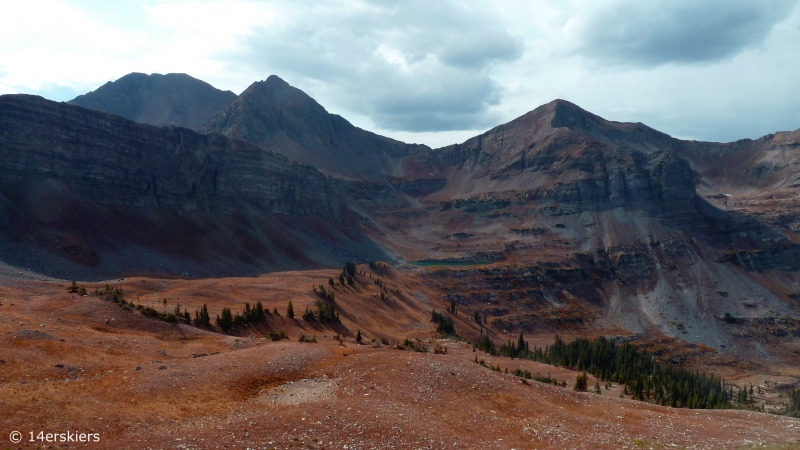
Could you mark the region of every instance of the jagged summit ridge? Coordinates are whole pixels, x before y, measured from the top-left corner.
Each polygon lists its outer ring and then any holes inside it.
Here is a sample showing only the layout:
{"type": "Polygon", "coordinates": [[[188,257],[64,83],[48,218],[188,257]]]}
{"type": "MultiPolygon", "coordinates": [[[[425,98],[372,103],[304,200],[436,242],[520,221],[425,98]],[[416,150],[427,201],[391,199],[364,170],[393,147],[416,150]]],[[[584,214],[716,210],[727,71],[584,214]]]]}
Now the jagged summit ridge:
{"type": "Polygon", "coordinates": [[[408,144],[369,132],[354,126],[342,117],[328,112],[322,106],[300,89],[291,86],[279,77],[273,75],[263,81],[253,83],[229,106],[202,128],[202,132],[217,132],[232,138],[248,141],[283,154],[293,160],[312,165],[323,171],[342,178],[375,182],[401,183],[421,178],[430,179],[442,179],[437,162],[428,146],[408,144]]]}

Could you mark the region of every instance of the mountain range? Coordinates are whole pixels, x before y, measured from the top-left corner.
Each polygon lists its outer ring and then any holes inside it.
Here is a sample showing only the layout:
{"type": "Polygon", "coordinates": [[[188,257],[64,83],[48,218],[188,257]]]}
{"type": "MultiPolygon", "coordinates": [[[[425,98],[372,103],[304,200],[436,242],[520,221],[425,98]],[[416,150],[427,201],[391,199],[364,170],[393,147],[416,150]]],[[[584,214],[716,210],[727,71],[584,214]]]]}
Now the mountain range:
{"type": "Polygon", "coordinates": [[[354,126],[276,76],[252,84],[238,97],[183,74],[131,74],[63,104],[28,95],[0,95],[0,258],[5,264],[64,279],[102,279],[142,274],[196,277],[241,275],[336,266],[346,260],[385,260],[417,272],[446,299],[479,307],[501,329],[596,329],[636,333],[657,332],[717,348],[738,347],[754,354],[790,352],[795,348],[780,342],[771,351],[742,337],[750,333],[776,337],[800,334],[800,217],[794,192],[800,183],[800,130],[729,143],[678,140],[642,124],[607,121],[565,100],[555,100],[466,141],[437,149],[400,142],[354,126]],[[746,324],[745,329],[729,327],[731,319],[746,324]]]}

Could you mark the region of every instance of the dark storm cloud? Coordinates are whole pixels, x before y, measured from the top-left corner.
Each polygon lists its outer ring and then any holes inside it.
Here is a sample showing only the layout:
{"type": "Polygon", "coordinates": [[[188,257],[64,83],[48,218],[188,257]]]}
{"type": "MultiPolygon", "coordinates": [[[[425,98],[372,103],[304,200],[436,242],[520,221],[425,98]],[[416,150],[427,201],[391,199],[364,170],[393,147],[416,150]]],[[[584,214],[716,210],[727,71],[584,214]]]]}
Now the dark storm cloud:
{"type": "Polygon", "coordinates": [[[670,63],[695,63],[716,61],[736,54],[745,48],[762,43],[774,25],[787,16],[796,0],[709,0],[705,1],[685,0],[660,1],[622,0],[605,4],[576,14],[568,25],[578,37],[580,53],[602,62],[643,66],[654,66],[670,63]]]}
{"type": "Polygon", "coordinates": [[[370,117],[380,129],[404,131],[437,131],[478,128],[491,124],[496,119],[488,115],[488,108],[499,101],[499,88],[489,74],[492,64],[517,60],[523,51],[521,40],[507,32],[502,24],[486,11],[444,1],[435,2],[404,1],[355,3],[352,7],[333,9],[322,3],[304,9],[301,18],[286,17],[274,26],[259,30],[250,37],[248,61],[256,61],[263,69],[287,78],[323,82],[327,96],[344,108],[370,117]]]}

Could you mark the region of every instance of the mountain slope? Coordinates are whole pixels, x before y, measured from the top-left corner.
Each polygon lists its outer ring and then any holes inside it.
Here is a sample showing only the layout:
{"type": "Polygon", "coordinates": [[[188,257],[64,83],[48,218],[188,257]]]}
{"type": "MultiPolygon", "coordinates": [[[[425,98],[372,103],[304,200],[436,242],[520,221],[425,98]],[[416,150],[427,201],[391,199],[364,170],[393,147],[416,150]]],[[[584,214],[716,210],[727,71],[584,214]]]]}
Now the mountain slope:
{"type": "Polygon", "coordinates": [[[420,180],[419,185],[427,183],[437,187],[442,181],[440,167],[427,146],[407,144],[357,128],[340,116],[328,113],[324,108],[302,91],[291,86],[274,74],[264,81],[254,83],[232,103],[200,130],[204,132],[217,132],[229,137],[254,143],[282,154],[293,160],[312,165],[322,171],[344,178],[374,182],[389,182],[399,185],[408,184],[408,180],[420,180]]]}
{"type": "Polygon", "coordinates": [[[337,265],[345,255],[377,258],[383,254],[347,221],[349,212],[341,199],[342,189],[337,182],[311,168],[254,145],[216,135],[203,135],[184,128],[159,128],[130,121],[121,117],[25,95],[0,96],[0,248],[4,262],[59,276],[81,274],[85,278],[146,272],[209,275],[236,274],[337,265]]]}
{"type": "Polygon", "coordinates": [[[179,126],[197,129],[209,120],[218,112],[236,99],[236,95],[229,91],[222,91],[202,81],[185,74],[153,74],[131,73],[113,82],[108,82],[94,91],[79,96],[67,103],[118,115],[139,122],[159,126],[179,126]]]}
{"type": "Polygon", "coordinates": [[[436,149],[447,179],[446,186],[409,207],[380,209],[373,215],[387,245],[423,266],[434,265],[428,280],[467,311],[481,310],[494,330],[530,333],[588,329],[663,335],[720,348],[736,348],[749,358],[768,358],[778,354],[788,357],[792,349],[764,334],[764,325],[778,315],[788,321],[774,333],[794,333],[799,323],[797,319],[800,254],[791,234],[763,220],[761,216],[715,207],[697,193],[696,184],[704,182],[703,175],[680,155],[690,151],[691,145],[642,125],[607,121],[560,99],[457,145],[436,149]],[[741,326],[734,327],[722,319],[727,313],[741,326]],[[759,335],[760,344],[742,337],[759,335]]]}

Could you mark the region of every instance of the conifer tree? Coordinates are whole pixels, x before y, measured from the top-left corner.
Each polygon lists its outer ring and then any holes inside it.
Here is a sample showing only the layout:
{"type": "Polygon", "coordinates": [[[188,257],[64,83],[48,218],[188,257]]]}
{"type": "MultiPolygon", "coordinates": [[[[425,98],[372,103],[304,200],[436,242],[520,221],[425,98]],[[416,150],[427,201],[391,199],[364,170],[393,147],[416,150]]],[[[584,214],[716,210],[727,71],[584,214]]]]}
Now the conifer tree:
{"type": "Polygon", "coordinates": [[[265,318],[265,313],[261,301],[257,302],[253,312],[253,316],[254,320],[259,321],[263,321],[265,318]]]}
{"type": "Polygon", "coordinates": [[[588,377],[586,373],[587,372],[583,372],[577,376],[573,389],[574,391],[581,392],[586,392],[588,388],[588,377]]]}
{"type": "Polygon", "coordinates": [[[208,305],[204,304],[201,309],[201,324],[206,326],[210,326],[210,317],[207,306],[208,305]]]}
{"type": "Polygon", "coordinates": [[[218,315],[216,321],[217,324],[222,330],[226,332],[230,330],[233,324],[233,317],[230,308],[223,308],[221,315],[218,315]]]}
{"type": "Polygon", "coordinates": [[[294,317],[294,313],[293,306],[291,301],[288,302],[288,303],[286,315],[288,318],[293,319],[294,317]]]}

